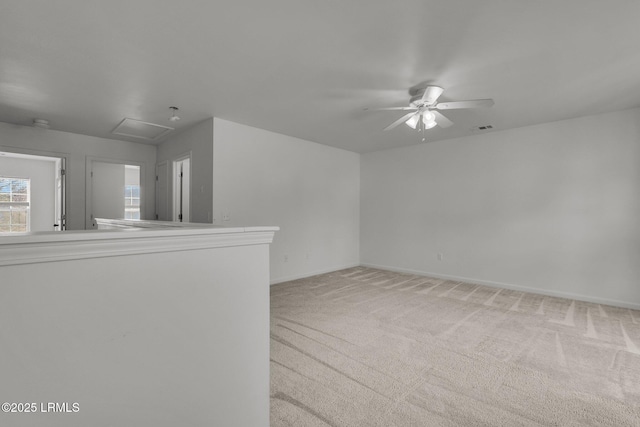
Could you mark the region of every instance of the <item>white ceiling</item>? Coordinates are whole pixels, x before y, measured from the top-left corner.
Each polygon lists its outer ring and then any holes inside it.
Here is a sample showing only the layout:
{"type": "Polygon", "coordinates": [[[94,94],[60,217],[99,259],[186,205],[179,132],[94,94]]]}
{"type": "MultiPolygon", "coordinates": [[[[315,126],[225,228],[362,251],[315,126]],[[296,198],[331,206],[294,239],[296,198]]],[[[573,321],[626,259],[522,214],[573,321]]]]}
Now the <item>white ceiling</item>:
{"type": "Polygon", "coordinates": [[[407,88],[424,81],[446,88],[440,101],[485,98],[495,99],[492,109],[448,111],[447,116],[456,123],[451,128],[427,130],[427,139],[433,141],[471,134],[474,126],[490,124],[499,130],[640,106],[640,2],[635,0],[482,0],[252,0],[228,2],[205,0],[5,1],[0,7],[0,121],[30,125],[34,117],[49,119],[52,129],[116,139],[110,132],[125,117],[171,126],[169,105],[179,106],[179,129],[213,116],[353,151],[365,152],[420,143],[420,136],[404,125],[386,133],[381,130],[404,113],[395,111],[370,111],[379,107],[408,105],[407,88]]]}

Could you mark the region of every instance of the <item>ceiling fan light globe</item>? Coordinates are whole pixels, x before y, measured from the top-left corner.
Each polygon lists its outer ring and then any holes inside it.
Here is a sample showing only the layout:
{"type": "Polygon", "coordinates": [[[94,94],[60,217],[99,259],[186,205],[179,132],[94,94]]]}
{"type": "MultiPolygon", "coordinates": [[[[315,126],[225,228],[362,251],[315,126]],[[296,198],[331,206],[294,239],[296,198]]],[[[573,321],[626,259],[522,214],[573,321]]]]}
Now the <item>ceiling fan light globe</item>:
{"type": "Polygon", "coordinates": [[[415,130],[419,120],[419,116],[417,115],[410,117],[405,123],[411,128],[415,130]]]}
{"type": "Polygon", "coordinates": [[[427,125],[431,123],[435,123],[435,115],[433,112],[429,111],[425,111],[422,115],[422,119],[424,124],[427,125]]]}
{"type": "Polygon", "coordinates": [[[424,123],[424,129],[430,129],[436,126],[437,123],[435,121],[431,121],[427,123],[424,123]]]}

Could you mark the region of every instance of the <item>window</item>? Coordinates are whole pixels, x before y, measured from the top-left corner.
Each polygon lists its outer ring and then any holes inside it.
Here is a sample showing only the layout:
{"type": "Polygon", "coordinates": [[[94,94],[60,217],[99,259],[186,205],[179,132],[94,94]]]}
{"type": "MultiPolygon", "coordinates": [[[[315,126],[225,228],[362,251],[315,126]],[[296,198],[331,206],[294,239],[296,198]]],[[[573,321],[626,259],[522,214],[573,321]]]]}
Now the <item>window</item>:
{"type": "Polygon", "coordinates": [[[0,233],[26,232],[30,231],[30,179],[25,179],[5,177],[0,177],[0,233]]]}
{"type": "Polygon", "coordinates": [[[125,219],[140,219],[140,185],[126,185],[124,197],[125,197],[125,219]]]}

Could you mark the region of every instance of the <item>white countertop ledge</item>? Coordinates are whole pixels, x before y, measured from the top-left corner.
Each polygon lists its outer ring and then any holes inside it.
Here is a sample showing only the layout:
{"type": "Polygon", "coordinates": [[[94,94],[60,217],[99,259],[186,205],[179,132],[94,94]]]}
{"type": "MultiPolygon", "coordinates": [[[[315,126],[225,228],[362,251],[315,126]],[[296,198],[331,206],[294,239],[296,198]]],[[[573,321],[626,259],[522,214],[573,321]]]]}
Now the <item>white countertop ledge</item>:
{"type": "Polygon", "coordinates": [[[16,265],[90,258],[95,258],[165,252],[169,252],[252,245],[268,244],[272,242],[274,234],[280,228],[275,226],[224,227],[207,224],[167,223],[152,221],[126,221],[114,220],[113,224],[124,228],[101,230],[83,230],[73,231],[29,233],[14,236],[0,235],[0,266],[16,265]]]}

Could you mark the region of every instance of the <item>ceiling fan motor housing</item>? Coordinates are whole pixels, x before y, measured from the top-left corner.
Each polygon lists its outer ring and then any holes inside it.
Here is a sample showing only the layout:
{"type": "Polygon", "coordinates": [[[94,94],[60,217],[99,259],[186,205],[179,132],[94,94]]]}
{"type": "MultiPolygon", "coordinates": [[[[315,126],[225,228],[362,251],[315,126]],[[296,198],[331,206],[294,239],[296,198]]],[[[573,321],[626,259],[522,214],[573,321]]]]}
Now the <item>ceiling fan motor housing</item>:
{"type": "Polygon", "coordinates": [[[422,90],[417,94],[411,97],[410,100],[410,105],[414,107],[428,107],[432,106],[436,104],[436,99],[434,99],[432,103],[427,103],[427,101],[422,99],[423,98],[424,90],[422,90]]]}
{"type": "Polygon", "coordinates": [[[412,97],[411,97],[410,101],[410,105],[414,107],[421,107],[423,104],[422,98],[422,94],[419,94],[412,97]]]}

